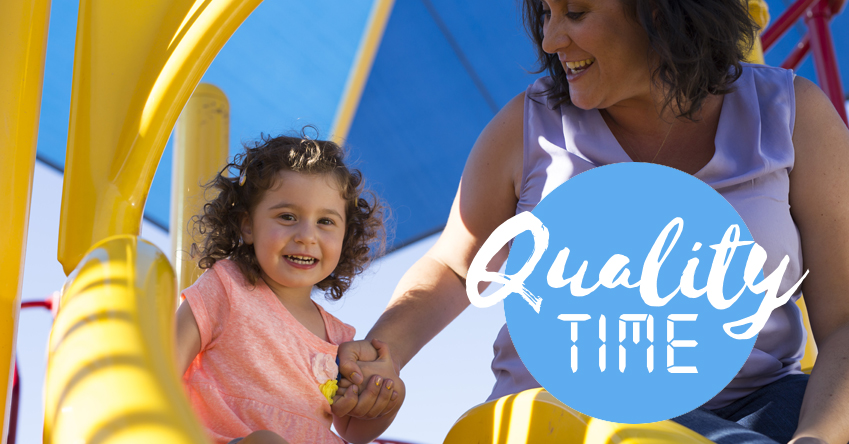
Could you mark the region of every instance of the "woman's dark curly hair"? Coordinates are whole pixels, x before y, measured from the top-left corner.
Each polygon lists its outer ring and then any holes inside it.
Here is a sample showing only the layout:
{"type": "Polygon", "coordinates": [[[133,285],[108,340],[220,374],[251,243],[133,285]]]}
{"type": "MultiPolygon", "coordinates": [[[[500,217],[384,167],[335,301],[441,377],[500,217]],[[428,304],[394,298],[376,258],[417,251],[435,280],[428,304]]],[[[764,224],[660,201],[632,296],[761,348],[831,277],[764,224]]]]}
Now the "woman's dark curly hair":
{"type": "MultiPolygon", "coordinates": [[[[726,94],[733,91],[732,85],[742,74],[741,63],[755,41],[759,28],[749,14],[745,2],[741,0],[620,0],[627,14],[639,23],[648,35],[650,46],[659,57],[659,61],[652,74],[653,78],[668,87],[663,106],[676,105],[678,116],[693,120],[708,96],[726,94]]],[[[556,105],[571,104],[566,74],[557,55],[544,52],[542,48],[544,16],[541,0],[523,0],[525,28],[536,47],[538,58],[538,73],[547,71],[554,81],[551,89],[543,93],[556,105]]]]}
{"type": "Polygon", "coordinates": [[[370,262],[384,251],[386,235],[383,219],[384,207],[374,193],[364,190],[362,175],[359,170],[349,168],[344,164],[344,150],[334,142],[311,139],[302,131],[299,137],[278,136],[274,138],[263,136],[251,147],[245,145],[245,152],[238,154],[205,187],[207,194],[218,193],[203,208],[203,214],[193,217],[194,229],[203,239],[200,245],[193,245],[193,256],[199,256],[198,265],[201,269],[211,268],[217,260],[228,258],[236,263],[253,286],[261,276],[261,269],[252,245],[245,244],[241,239],[241,223],[245,214],[251,214],[261,200],[265,192],[274,186],[279,172],[285,170],[308,174],[328,174],[335,178],[346,203],[346,229],[339,263],[331,274],[316,285],[330,300],[338,300],[350,286],[354,276],[362,272],[370,262]]]}

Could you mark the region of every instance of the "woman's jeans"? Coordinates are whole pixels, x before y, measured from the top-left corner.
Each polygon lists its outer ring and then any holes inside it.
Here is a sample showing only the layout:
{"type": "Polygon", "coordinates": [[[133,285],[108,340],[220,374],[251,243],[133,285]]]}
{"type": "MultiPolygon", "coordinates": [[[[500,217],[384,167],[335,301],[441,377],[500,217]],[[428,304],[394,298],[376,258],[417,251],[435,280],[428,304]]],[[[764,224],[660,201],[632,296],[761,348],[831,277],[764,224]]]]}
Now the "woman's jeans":
{"type": "Polygon", "coordinates": [[[702,407],[672,420],[689,428],[719,444],[764,444],[787,443],[792,437],[797,426],[803,397],[808,379],[808,374],[786,376],[725,407],[715,410],[709,410],[702,407]]]}

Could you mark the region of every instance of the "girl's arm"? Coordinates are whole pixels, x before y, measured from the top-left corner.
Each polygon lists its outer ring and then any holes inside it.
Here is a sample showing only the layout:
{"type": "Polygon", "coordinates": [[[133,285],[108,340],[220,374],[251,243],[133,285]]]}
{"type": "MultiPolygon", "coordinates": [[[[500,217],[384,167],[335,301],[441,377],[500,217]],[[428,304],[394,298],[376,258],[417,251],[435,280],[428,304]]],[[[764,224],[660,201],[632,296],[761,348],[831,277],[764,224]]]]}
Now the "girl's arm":
{"type": "Polygon", "coordinates": [[[184,300],[177,311],[176,320],[177,325],[176,332],[176,361],[178,368],[179,375],[182,377],[200,350],[200,345],[201,341],[199,329],[189,303],[184,300]]]}
{"type": "MultiPolygon", "coordinates": [[[[373,419],[368,419],[354,418],[350,416],[334,416],[334,426],[341,437],[352,444],[369,443],[380,436],[391,424],[398,413],[399,409],[396,408],[387,415],[373,419]]],[[[396,377],[394,389],[399,393],[398,397],[392,402],[393,406],[399,406],[403,403],[405,396],[405,390],[400,379],[396,377]]],[[[349,398],[352,404],[356,404],[357,400],[357,390],[347,390],[345,397],[342,400],[349,398]]],[[[355,389],[356,386],[351,386],[351,389],[355,389]]],[[[376,376],[370,380],[371,381],[375,380],[376,376]]]]}
{"type": "Polygon", "coordinates": [[[790,176],[790,195],[791,213],[800,231],[804,266],[810,273],[802,288],[819,354],[805,393],[798,425],[794,438],[804,443],[803,436],[818,439],[828,443],[846,443],[849,439],[849,132],[822,91],[808,80],[798,77],[795,82],[796,100],[796,120],[793,138],[795,150],[795,164],[790,176]]]}
{"type": "MultiPolygon", "coordinates": [[[[445,228],[435,246],[406,273],[399,283],[387,308],[367,336],[389,343],[397,367],[401,368],[426,344],[470,304],[465,292],[465,276],[474,256],[495,228],[514,215],[521,185],[523,158],[523,134],[524,92],[510,101],[493,119],[481,133],[470,154],[445,228]]],[[[358,385],[363,381],[363,373],[355,361],[375,359],[375,352],[365,340],[343,344],[339,348],[340,368],[341,374],[358,385]]],[[[351,416],[360,417],[370,410],[377,399],[372,392],[366,391],[361,394],[357,407],[351,412],[351,416]]],[[[497,267],[508,257],[505,247],[490,265],[497,267]]]]}

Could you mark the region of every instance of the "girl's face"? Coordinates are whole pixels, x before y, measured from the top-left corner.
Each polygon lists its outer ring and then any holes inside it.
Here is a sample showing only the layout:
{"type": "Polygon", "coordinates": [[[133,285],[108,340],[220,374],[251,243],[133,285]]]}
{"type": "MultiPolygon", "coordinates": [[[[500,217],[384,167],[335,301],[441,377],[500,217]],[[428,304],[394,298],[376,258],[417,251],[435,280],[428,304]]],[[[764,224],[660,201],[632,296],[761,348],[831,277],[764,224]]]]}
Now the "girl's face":
{"type": "Polygon", "coordinates": [[[280,171],[274,187],[266,192],[249,217],[244,218],[241,228],[244,242],[252,244],[265,281],[278,296],[291,290],[304,291],[308,297],[313,286],[331,274],[339,262],[346,228],[345,212],[346,204],[333,177],[328,174],[305,174],[289,171],[280,171]]]}
{"type": "Polygon", "coordinates": [[[582,109],[604,109],[633,98],[651,98],[651,82],[648,37],[642,27],[626,14],[621,0],[542,0],[544,12],[544,37],[542,47],[545,52],[557,55],[567,75],[571,100],[574,105],[582,109]]]}

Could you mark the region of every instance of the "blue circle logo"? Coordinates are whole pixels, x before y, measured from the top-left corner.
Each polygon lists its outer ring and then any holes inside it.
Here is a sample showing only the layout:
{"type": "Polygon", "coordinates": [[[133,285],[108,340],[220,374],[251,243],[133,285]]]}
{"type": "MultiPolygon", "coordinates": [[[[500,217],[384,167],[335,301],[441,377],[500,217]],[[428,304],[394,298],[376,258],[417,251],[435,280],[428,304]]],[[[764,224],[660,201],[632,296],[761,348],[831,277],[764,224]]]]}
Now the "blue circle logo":
{"type": "Polygon", "coordinates": [[[763,279],[762,266],[767,254],[754,241],[738,212],[719,194],[703,182],[678,170],[653,164],[625,163],[596,168],[575,176],[546,196],[531,213],[521,213],[497,229],[475,257],[467,281],[467,291],[474,306],[490,306],[503,299],[509,332],[524,365],[543,387],[565,404],[589,416],[621,423],[644,423],[665,420],[689,412],[710,400],[732,380],[751,353],[756,337],[772,310],[783,303],[774,279],[763,279]],[[504,274],[485,271],[485,266],[496,250],[512,239],[512,245],[504,274]],[[503,285],[490,297],[481,297],[477,292],[478,282],[492,281],[503,285]]]}

